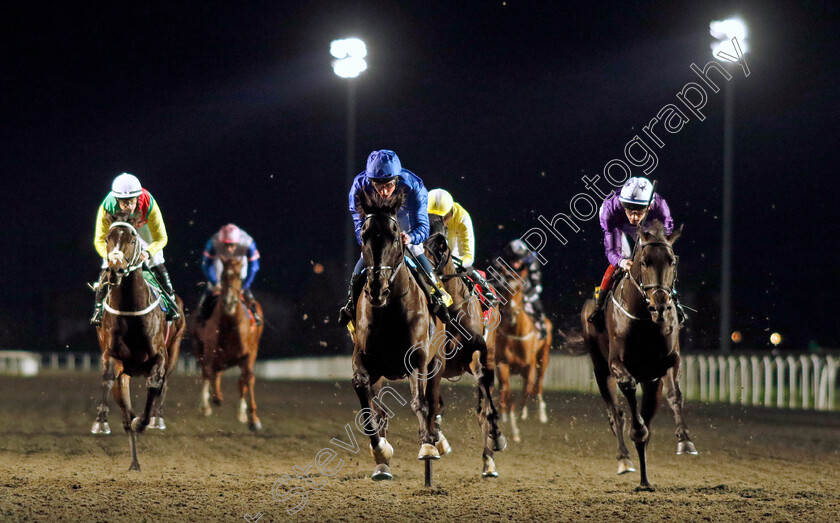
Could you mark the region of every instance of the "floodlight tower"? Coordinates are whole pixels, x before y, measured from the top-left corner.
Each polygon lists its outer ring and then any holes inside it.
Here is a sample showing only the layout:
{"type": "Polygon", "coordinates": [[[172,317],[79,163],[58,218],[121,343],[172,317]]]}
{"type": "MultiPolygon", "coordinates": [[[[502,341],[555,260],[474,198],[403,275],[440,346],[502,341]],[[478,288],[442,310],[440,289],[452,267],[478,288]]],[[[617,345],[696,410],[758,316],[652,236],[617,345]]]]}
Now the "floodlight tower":
{"type": "MultiPolygon", "coordinates": [[[[367,52],[365,43],[360,38],[347,38],[332,41],[330,45],[330,53],[335,59],[331,64],[336,75],[347,80],[348,89],[347,108],[346,164],[345,183],[345,190],[349,190],[354,178],[356,127],[356,78],[368,68],[365,59],[367,52]]],[[[352,224],[350,224],[345,245],[345,259],[348,269],[352,268],[356,261],[357,256],[356,251],[355,235],[352,224]]]]}
{"type": "MultiPolygon", "coordinates": [[[[732,88],[727,81],[724,86],[724,138],[723,183],[722,242],[720,309],[720,325],[719,336],[721,351],[727,354],[730,350],[731,324],[731,273],[733,174],[733,97],[732,88]]],[[[747,52],[746,38],[747,34],[746,26],[740,19],[733,18],[725,20],[710,22],[710,34],[717,39],[711,45],[714,59],[722,60],[718,53],[722,51],[735,57],[733,38],[737,39],[738,44],[743,54],[747,52]]]]}

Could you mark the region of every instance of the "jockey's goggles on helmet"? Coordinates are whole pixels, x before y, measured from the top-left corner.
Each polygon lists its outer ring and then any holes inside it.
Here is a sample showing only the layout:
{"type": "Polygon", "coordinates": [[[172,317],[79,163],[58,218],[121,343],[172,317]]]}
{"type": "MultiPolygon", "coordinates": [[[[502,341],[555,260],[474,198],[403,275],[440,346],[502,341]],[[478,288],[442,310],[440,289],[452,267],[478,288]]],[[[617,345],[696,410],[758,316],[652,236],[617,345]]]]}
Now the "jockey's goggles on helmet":
{"type": "Polygon", "coordinates": [[[622,207],[630,211],[640,211],[645,210],[649,207],[648,206],[647,204],[634,204],[625,202],[621,202],[622,207]]]}
{"type": "Polygon", "coordinates": [[[391,178],[385,179],[373,179],[371,180],[375,187],[381,187],[396,186],[397,180],[397,176],[391,178]]]}

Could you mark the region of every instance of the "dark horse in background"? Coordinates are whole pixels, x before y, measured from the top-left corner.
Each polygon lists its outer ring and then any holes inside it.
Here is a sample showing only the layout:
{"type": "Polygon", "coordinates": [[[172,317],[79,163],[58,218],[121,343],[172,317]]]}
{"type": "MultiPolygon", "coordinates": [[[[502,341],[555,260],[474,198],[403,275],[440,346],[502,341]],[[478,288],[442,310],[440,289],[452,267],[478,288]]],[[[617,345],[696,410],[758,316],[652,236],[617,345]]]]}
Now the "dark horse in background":
{"type": "MultiPolygon", "coordinates": [[[[162,413],[167,379],[175,367],[185,326],[185,320],[181,318],[169,324],[158,304],[161,297],[155,298],[142,273],[141,250],[135,224],[119,213],[111,224],[106,238],[108,257],[107,280],[99,283],[109,285],[110,289],[105,299],[102,323],[97,329],[99,343],[102,351],[103,381],[103,400],[94,428],[107,426],[105,401],[109,390],[113,390],[113,395],[123,414],[123,426],[129,438],[132,461],[129,470],[140,470],[136,446],[136,434],[144,432],[154,417],[158,428],[165,429],[162,413]],[[129,379],[135,376],[146,376],[147,396],[144,410],[136,417],[131,407],[129,379]],[[118,386],[113,386],[114,380],[118,380],[118,386]]],[[[176,297],[178,308],[183,307],[180,298],[176,297]]]]}
{"type": "Polygon", "coordinates": [[[408,377],[411,390],[411,408],[418,420],[421,445],[418,460],[440,459],[440,453],[436,446],[435,416],[440,402],[439,392],[441,371],[429,378],[429,370],[442,368],[443,358],[439,348],[430,345],[431,318],[426,296],[410,272],[406,262],[397,214],[405,199],[404,192],[398,191],[388,198],[364,192],[360,193],[360,211],[363,217],[361,232],[362,250],[366,280],[364,290],[358,300],[354,322],[352,367],[353,373],[352,384],[360,402],[365,434],[370,437],[371,451],[376,463],[372,478],[376,480],[391,479],[389,464],[395,450],[386,439],[388,416],[379,400],[383,379],[396,380],[408,377]]]}
{"type": "Polygon", "coordinates": [[[613,295],[605,305],[606,332],[599,332],[587,320],[594,308],[594,299],[586,300],[581,315],[584,339],[593,362],[596,381],[607,408],[611,428],[618,440],[618,474],[634,471],[624,440],[624,416],[618,404],[616,385],[626,398],[630,408],[631,426],[630,436],[635,444],[639,456],[641,471],[640,489],[652,490],[647,474],[646,450],[650,437],[650,423],[660,403],[664,385],[668,402],[674,412],[678,442],[677,454],[697,454],[682,415],[683,399],[679,385],[680,363],[679,332],[680,327],[672,300],[677,261],[672,245],[682,233],[682,227],[668,236],[661,222],[656,221],[649,229],[639,230],[639,238],[630,270],[615,287],[613,295]],[[640,407],[637,403],[636,384],[641,383],[643,394],[640,407]]]}
{"type": "MultiPolygon", "coordinates": [[[[491,332],[499,320],[497,308],[490,308],[488,319],[484,319],[480,299],[470,289],[456,269],[447,239],[447,229],[442,217],[430,214],[430,235],[425,244],[425,251],[439,278],[444,282],[445,290],[454,299],[450,310],[452,320],[446,324],[445,366],[442,370],[444,379],[458,378],[469,371],[477,381],[477,412],[484,442],[482,477],[498,477],[493,452],[504,450],[506,442],[497,424],[498,413],[492,398],[494,378],[494,336],[491,332]],[[490,327],[489,343],[483,336],[490,327]]],[[[437,447],[442,455],[449,452],[450,448],[440,429],[441,419],[439,414],[436,419],[437,447]]],[[[443,407],[441,401],[438,411],[443,407]]]]}
{"type": "Polygon", "coordinates": [[[543,381],[547,370],[552,339],[553,327],[549,319],[545,317],[547,335],[542,337],[531,315],[525,310],[524,301],[523,283],[526,273],[524,269],[520,274],[505,275],[501,270],[497,275],[506,281],[498,282],[501,288],[505,288],[511,292],[509,298],[499,306],[500,314],[500,323],[495,332],[495,344],[496,350],[495,361],[500,390],[500,400],[503,422],[509,415],[514,442],[521,442],[521,437],[517,423],[510,381],[511,375],[521,375],[523,382],[523,391],[520,406],[522,419],[527,419],[529,401],[536,397],[538,404],[538,415],[541,423],[547,423],[548,419],[543,394],[543,381]]]}
{"type": "MultiPolygon", "coordinates": [[[[203,382],[201,401],[201,412],[208,417],[212,411],[209,403],[211,383],[213,387],[213,403],[220,406],[222,399],[220,384],[222,375],[225,370],[234,366],[240,366],[239,388],[240,392],[239,421],[247,424],[252,431],[260,430],[262,426],[256,412],[256,405],[254,397],[254,367],[257,356],[259,343],[264,327],[257,324],[249,313],[242,299],[241,257],[224,259],[220,283],[220,292],[209,318],[197,318],[193,323],[191,331],[195,346],[195,354],[202,372],[203,382]]],[[[255,301],[255,307],[258,314],[262,315],[261,305],[255,301]]],[[[202,314],[199,309],[195,314],[202,314]]]]}

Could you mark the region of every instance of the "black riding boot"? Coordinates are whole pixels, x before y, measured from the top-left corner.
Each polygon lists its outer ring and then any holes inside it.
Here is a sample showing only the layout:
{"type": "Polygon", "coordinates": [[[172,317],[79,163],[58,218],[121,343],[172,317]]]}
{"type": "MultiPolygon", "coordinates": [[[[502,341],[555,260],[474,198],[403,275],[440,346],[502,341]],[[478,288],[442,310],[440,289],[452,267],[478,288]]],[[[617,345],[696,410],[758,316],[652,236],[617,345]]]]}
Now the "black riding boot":
{"type": "Polygon", "coordinates": [[[491,289],[491,286],[484,277],[482,277],[480,273],[471,266],[468,270],[467,274],[476,284],[480,285],[482,294],[486,300],[486,302],[489,307],[494,307],[501,303],[491,289]]]}
{"type": "Polygon", "coordinates": [[[107,293],[107,289],[108,285],[104,282],[104,270],[100,276],[95,293],[95,309],[93,315],[90,320],[90,323],[95,326],[100,326],[102,317],[103,306],[103,302],[107,293]]]}
{"type": "Polygon", "coordinates": [[[263,320],[258,311],[256,307],[256,301],[254,297],[250,288],[243,290],[243,296],[245,300],[246,306],[253,316],[257,326],[263,326],[263,320]]]}
{"type": "Polygon", "coordinates": [[[364,286],[365,280],[361,273],[352,275],[348,292],[348,302],[340,309],[339,316],[339,324],[345,326],[350,322],[355,320],[356,312],[356,304],[364,286]]]}
{"type": "Polygon", "coordinates": [[[605,305],[607,296],[610,292],[599,288],[596,299],[595,309],[588,318],[588,322],[593,324],[598,332],[603,332],[605,329],[605,305]]]}
{"type": "Polygon", "coordinates": [[[164,264],[159,264],[151,268],[151,269],[159,283],[163,288],[162,290],[166,293],[171,305],[167,310],[166,315],[166,319],[169,321],[174,321],[181,317],[177,307],[174,291],[169,274],[164,264]]]}

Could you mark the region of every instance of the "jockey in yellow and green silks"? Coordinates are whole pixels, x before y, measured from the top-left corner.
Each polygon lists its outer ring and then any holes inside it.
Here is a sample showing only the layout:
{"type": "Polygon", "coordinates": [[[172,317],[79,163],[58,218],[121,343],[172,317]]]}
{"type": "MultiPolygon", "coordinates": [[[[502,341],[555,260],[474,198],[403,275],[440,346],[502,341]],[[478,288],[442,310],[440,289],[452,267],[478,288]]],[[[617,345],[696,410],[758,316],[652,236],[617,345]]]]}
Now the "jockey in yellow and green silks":
{"type": "MultiPolygon", "coordinates": [[[[181,316],[175,305],[174,292],[168,272],[164,264],[163,249],[168,242],[168,238],[160,209],[152,195],[142,187],[138,179],[131,174],[123,173],[114,179],[111,191],[99,207],[96,218],[94,245],[97,252],[103,259],[102,268],[107,269],[106,238],[115,214],[121,212],[128,213],[129,218],[135,219],[140,245],[143,250],[140,259],[153,273],[167,295],[172,306],[167,311],[167,321],[176,319],[181,316]]],[[[103,284],[104,279],[100,276],[100,283],[97,288],[95,310],[90,322],[95,325],[101,325],[103,301],[107,293],[107,285],[103,284]]]]}

